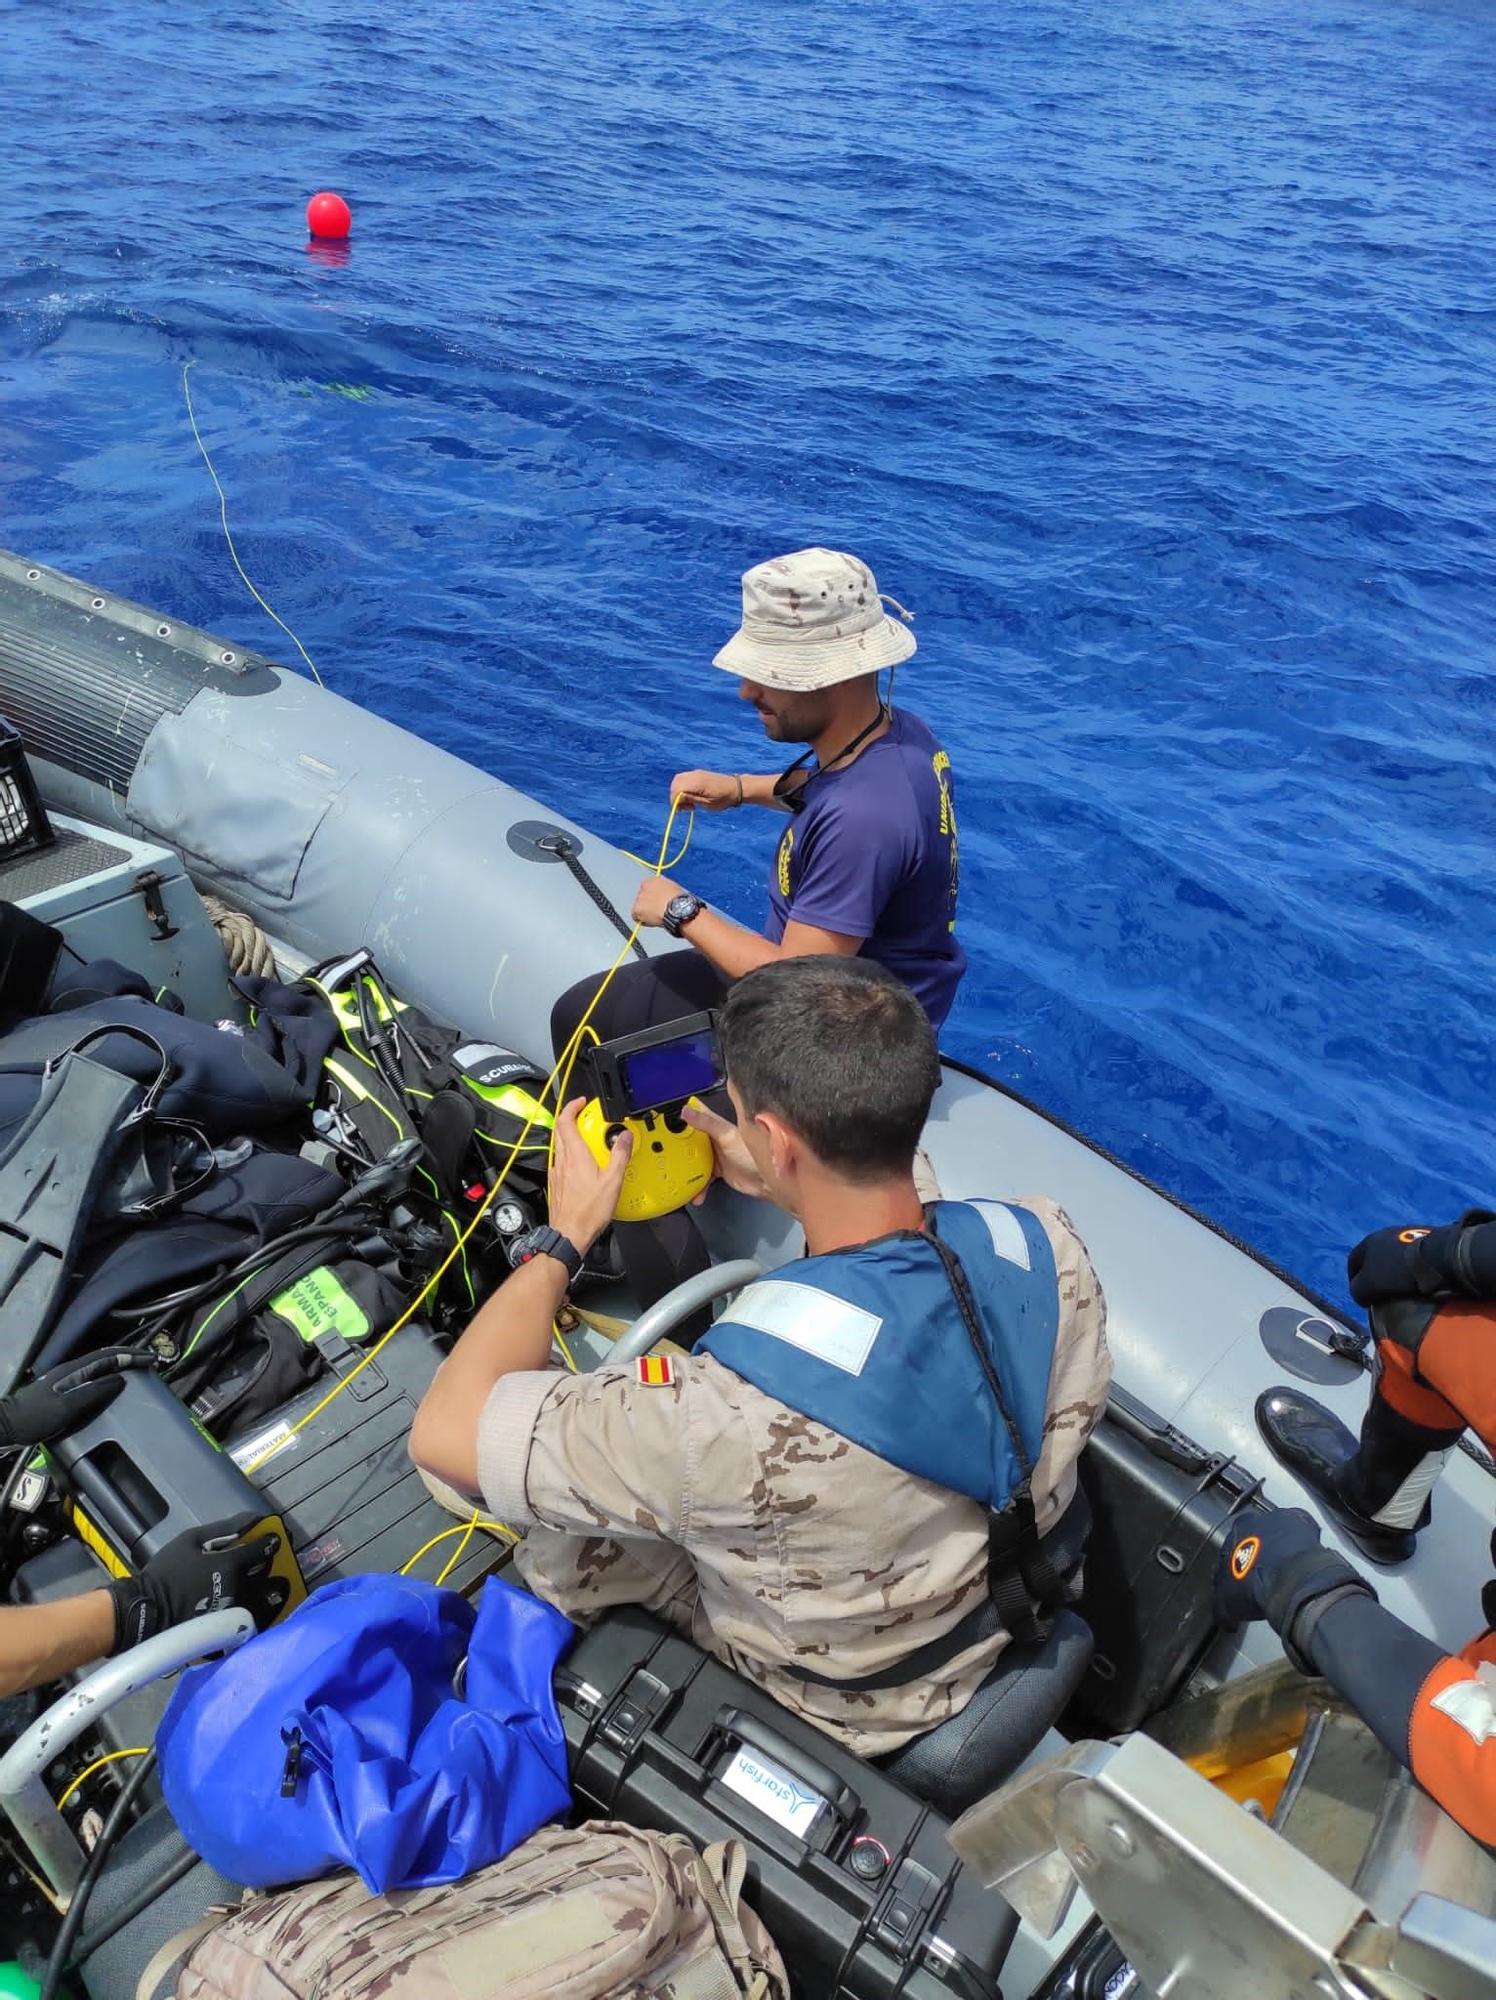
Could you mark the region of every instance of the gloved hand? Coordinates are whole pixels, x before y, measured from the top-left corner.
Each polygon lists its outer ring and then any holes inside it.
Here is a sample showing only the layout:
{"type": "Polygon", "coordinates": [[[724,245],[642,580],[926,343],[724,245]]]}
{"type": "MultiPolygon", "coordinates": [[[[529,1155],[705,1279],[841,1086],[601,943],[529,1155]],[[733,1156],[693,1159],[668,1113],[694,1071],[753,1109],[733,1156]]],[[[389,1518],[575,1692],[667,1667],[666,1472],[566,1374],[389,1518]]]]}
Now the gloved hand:
{"type": "Polygon", "coordinates": [[[1303,1509],[1248,1508],[1236,1517],[1215,1577],[1215,1608],[1223,1624],[1238,1625],[1264,1617],[1278,1634],[1292,1664],[1307,1675],[1318,1672],[1308,1651],[1314,1626],[1328,1599],[1356,1590],[1375,1597],[1370,1585],[1343,1557],[1323,1547],[1317,1522],[1303,1509]]]}
{"type": "Polygon", "coordinates": [[[0,1446],[37,1446],[55,1442],[88,1422],[110,1403],[120,1387],[122,1370],[149,1365],[146,1357],[132,1350],[110,1350],[60,1365],[0,1401],[0,1446]]]}
{"type": "Polygon", "coordinates": [[[1473,1208],[1451,1224],[1435,1228],[1413,1225],[1383,1229],[1367,1236],[1348,1254],[1347,1267],[1351,1296],[1364,1307],[1399,1299],[1430,1299],[1449,1292],[1480,1296],[1492,1274],[1484,1268],[1496,1251],[1496,1231],[1482,1227],[1496,1220],[1496,1212],[1473,1208]]]}
{"type": "Polygon", "coordinates": [[[175,1624],[235,1604],[249,1610],[261,1631],[278,1615],[288,1596],[285,1580],[271,1576],[270,1566],[282,1539],[272,1532],[241,1544],[235,1541],[264,1516],[249,1514],[186,1532],[175,1539],[136,1575],[115,1581],[109,1588],[115,1605],[116,1631],[112,1653],[118,1653],[175,1624]]]}

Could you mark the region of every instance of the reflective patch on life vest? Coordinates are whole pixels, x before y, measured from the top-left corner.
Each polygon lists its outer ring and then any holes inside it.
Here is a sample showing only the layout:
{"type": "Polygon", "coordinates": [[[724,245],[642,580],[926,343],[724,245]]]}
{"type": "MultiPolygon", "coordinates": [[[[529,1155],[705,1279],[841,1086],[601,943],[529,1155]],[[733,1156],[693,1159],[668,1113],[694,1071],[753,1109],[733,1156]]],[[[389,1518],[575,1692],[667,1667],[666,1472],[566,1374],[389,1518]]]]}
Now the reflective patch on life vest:
{"type": "Polygon", "coordinates": [[[969,1204],[981,1217],[991,1237],[994,1250],[999,1257],[1027,1271],[1033,1269],[1029,1246],[1021,1224],[1011,1208],[1003,1204],[975,1198],[969,1204]]]}
{"type": "Polygon", "coordinates": [[[722,1323],[745,1326],[787,1343],[853,1376],[861,1374],[884,1322],[881,1317],[814,1286],[778,1280],[762,1280],[748,1286],[730,1303],[722,1323]]]}
{"type": "Polygon", "coordinates": [[[1474,1678],[1456,1681],[1431,1698],[1428,1707],[1445,1715],[1470,1737],[1477,1748],[1496,1735],[1496,1677],[1489,1677],[1491,1670],[1483,1664],[1474,1678]]]}

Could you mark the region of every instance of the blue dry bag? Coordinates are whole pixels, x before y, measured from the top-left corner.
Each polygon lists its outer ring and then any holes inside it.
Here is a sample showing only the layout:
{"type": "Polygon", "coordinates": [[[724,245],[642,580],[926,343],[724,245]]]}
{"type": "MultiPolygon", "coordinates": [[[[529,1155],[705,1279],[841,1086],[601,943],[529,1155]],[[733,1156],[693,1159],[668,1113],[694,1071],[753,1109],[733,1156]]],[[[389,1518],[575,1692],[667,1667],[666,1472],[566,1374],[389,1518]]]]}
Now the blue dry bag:
{"type": "Polygon", "coordinates": [[[163,1794],[187,1842],[230,1881],[262,1889],[352,1866],[372,1893],[453,1881],[496,1860],[570,1806],[565,1742],[552,1692],[552,1670],[574,1633],[570,1621],[544,1602],[495,1578],[486,1583],[477,1611],[459,1594],[383,1573],[325,1585],[291,1616],[225,1659],[185,1673],[166,1710],[157,1737],[163,1794]],[[469,1657],[464,1696],[453,1694],[453,1674],[465,1653],[469,1657]]]}

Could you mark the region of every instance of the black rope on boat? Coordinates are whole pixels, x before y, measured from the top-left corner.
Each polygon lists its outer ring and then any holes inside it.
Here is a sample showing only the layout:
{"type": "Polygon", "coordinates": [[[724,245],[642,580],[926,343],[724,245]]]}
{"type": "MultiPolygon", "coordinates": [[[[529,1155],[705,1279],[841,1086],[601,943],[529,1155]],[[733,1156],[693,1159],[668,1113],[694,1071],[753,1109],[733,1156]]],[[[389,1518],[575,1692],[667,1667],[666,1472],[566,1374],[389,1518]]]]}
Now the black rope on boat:
{"type": "Polygon", "coordinates": [[[624,938],[630,939],[635,956],[642,961],[649,956],[637,938],[632,936],[633,929],[582,865],[577,848],[567,835],[562,833],[536,841],[538,847],[560,859],[600,911],[624,938]]]}

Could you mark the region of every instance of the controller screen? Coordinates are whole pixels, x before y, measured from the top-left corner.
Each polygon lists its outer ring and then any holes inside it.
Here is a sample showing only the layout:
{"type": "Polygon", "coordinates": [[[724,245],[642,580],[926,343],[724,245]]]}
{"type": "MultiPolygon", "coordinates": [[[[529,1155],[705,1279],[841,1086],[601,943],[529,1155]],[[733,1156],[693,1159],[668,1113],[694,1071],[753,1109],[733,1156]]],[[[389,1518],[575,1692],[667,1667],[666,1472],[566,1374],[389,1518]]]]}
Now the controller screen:
{"type": "Polygon", "coordinates": [[[619,1063],[630,1107],[635,1113],[681,1102],[693,1094],[700,1095],[714,1088],[721,1080],[716,1035],[709,1030],[623,1056],[619,1063]]]}

